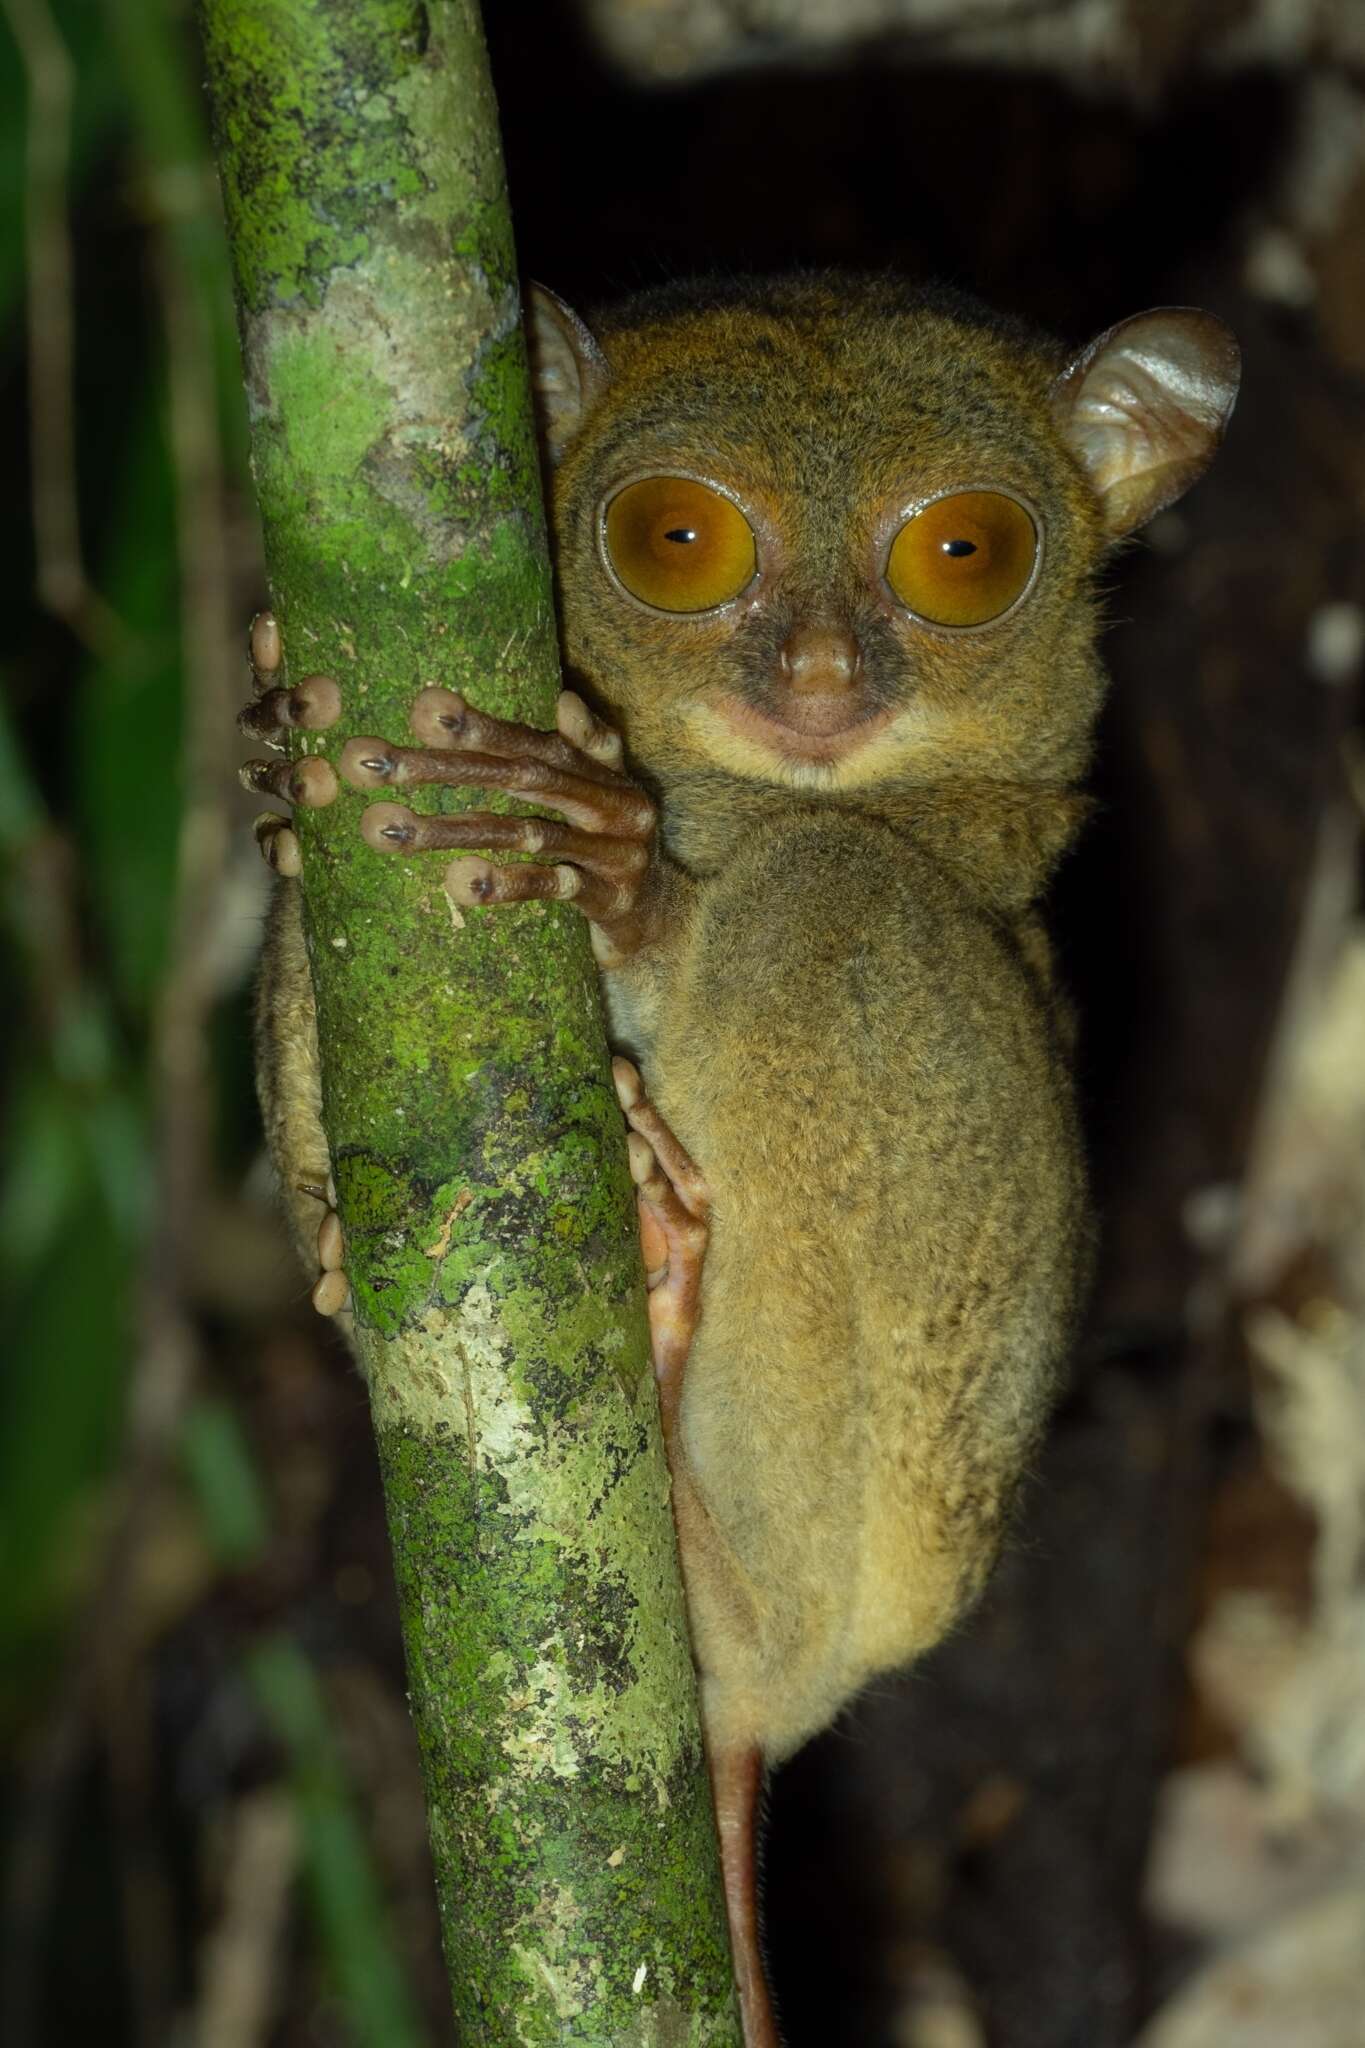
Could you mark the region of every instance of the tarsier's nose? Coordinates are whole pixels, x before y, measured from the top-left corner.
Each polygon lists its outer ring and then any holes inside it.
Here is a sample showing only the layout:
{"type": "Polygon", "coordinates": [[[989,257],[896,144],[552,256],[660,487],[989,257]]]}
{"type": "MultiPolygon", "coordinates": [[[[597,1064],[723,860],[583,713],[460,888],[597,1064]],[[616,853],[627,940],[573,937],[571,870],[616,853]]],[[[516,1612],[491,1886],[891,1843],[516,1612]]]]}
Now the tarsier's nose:
{"type": "Polygon", "coordinates": [[[828,694],[851,690],[861,679],[863,664],[862,650],[857,636],[846,625],[800,624],[792,631],[781,648],[780,659],[784,679],[791,689],[802,694],[828,694]]]}

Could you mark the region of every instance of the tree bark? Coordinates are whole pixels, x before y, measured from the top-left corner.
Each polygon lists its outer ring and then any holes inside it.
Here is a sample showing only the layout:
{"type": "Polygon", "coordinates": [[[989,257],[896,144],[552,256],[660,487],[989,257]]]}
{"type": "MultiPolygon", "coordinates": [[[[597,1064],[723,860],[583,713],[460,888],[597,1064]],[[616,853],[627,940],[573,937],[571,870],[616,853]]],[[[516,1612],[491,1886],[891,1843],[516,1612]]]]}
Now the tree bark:
{"type": "MultiPolygon", "coordinates": [[[[387,1501],[456,2017],[468,2041],[733,2044],[738,2040],[712,1823],[654,1402],[632,1198],[585,927],[568,906],[538,904],[460,915],[441,892],[439,864],[375,857],[358,836],[362,799],[343,788],[332,805],[299,815],[306,920],[323,1056],[325,1118],[387,1501]]],[[[273,596],[293,680],[321,670],[341,683],[342,722],[294,746],[332,759],[356,732],[406,739],[410,700],[435,681],[504,716],[552,725],[558,662],[509,218],[480,22],[470,0],[202,0],[201,9],[238,298],[256,475],[273,596]]],[[[430,798],[433,809],[488,803],[459,792],[430,798]]]]}

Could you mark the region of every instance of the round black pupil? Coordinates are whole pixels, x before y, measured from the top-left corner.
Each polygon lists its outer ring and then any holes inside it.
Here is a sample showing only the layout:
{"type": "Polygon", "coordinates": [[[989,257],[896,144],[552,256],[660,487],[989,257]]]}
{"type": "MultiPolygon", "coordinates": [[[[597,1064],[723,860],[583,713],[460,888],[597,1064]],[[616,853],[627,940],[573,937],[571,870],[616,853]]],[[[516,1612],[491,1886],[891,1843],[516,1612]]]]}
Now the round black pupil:
{"type": "Polygon", "coordinates": [[[976,544],[964,539],[951,539],[942,543],[942,552],[949,557],[957,558],[968,556],[976,552],[976,544]]]}
{"type": "Polygon", "coordinates": [[[697,533],[695,529],[680,527],[666,531],[664,538],[672,542],[679,543],[689,543],[697,540],[697,533]]]}

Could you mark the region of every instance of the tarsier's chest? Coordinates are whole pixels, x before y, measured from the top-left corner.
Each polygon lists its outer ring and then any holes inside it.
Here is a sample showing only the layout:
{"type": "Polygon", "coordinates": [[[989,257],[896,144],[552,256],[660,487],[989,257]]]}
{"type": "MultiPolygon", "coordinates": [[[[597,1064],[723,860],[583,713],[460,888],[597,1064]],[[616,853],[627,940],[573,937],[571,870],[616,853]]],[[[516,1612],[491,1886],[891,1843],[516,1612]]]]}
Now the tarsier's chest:
{"type": "Polygon", "coordinates": [[[692,925],[668,981],[645,1066],[663,1107],[722,1191],[762,1201],[794,1224],[811,1205],[837,1204],[845,1223],[863,1208],[895,1211],[931,1201],[941,1217],[955,1197],[978,1209],[1018,1137],[1021,1113],[1036,1144],[1039,1170],[1071,1141],[1049,1022],[1007,940],[930,861],[890,830],[837,815],[756,833],[738,845],[730,865],[701,890],[692,925]]]}

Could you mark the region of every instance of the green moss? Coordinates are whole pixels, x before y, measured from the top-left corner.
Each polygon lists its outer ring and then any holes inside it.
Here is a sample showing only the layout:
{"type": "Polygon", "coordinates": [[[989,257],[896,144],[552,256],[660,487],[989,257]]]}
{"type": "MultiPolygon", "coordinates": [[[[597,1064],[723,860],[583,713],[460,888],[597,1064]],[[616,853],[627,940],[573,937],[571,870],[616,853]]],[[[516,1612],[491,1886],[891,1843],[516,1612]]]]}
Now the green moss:
{"type": "Polygon", "coordinates": [[[356,1232],[370,1232],[401,1226],[407,1218],[411,1201],[408,1185],[401,1175],[382,1162],[364,1154],[355,1153],[336,1155],[335,1174],[350,1225],[356,1232]]]}
{"type": "Polygon", "coordinates": [[[232,229],[239,295],[247,307],[300,300],[319,304],[331,274],[355,262],[371,244],[386,215],[423,191],[426,181],[403,124],[393,118],[398,90],[420,62],[429,32],[429,9],[418,0],[370,0],[352,15],[345,38],[329,36],[323,0],[215,0],[201,10],[209,67],[232,88],[216,96],[220,167],[232,229]]]}
{"type": "Polygon", "coordinates": [[[499,279],[516,274],[516,261],[510,216],[503,194],[494,201],[476,202],[454,240],[455,254],[468,271],[499,279]]]}
{"type": "MultiPolygon", "coordinates": [[[[463,1986],[462,2014],[476,2016],[488,2039],[733,2042],[724,1923],[708,1887],[712,1826],[704,1779],[687,1751],[660,1751],[652,1672],[686,1652],[676,1638],[661,1646],[653,1637],[659,1606],[578,1567],[562,1518],[548,1537],[537,1514],[520,1515],[516,1499],[466,1485],[464,1516],[452,1516],[449,1485],[430,1471],[430,1439],[399,1426],[379,1433],[389,1496],[403,1529],[395,1547],[411,1577],[403,1590],[429,1614],[428,1642],[437,1655],[412,1671],[414,1708],[427,1771],[442,1787],[442,1867],[461,1903],[449,1950],[453,1977],[463,1986]],[[636,2032],[663,1991],[682,2030],[636,2032]],[[549,1587],[566,1625],[549,1638],[537,1632],[549,1587]],[[461,1564],[478,1546],[481,1590],[471,1595],[461,1564]],[[641,1751],[654,1760],[641,1772],[633,1766],[641,1751]],[[502,1509],[488,1528],[489,1504],[502,1509]]],[[[558,1517],[578,1487],[568,1482],[558,1517]]]]}

